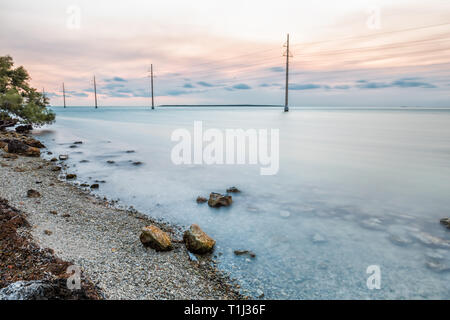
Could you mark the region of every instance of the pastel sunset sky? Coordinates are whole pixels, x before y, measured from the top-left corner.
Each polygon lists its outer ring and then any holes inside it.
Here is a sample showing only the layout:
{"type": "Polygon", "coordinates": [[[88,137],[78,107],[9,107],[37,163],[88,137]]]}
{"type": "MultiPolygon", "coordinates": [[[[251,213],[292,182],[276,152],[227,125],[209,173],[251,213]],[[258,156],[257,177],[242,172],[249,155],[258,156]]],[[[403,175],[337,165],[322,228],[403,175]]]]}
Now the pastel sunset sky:
{"type": "Polygon", "coordinates": [[[44,88],[53,105],[62,105],[62,82],[66,86],[68,106],[93,106],[93,75],[97,80],[99,106],[144,106],[149,104],[149,87],[148,70],[151,63],[154,67],[156,104],[284,104],[285,59],[283,45],[289,32],[292,55],[290,69],[290,106],[413,106],[450,107],[450,1],[446,0],[368,0],[268,1],[230,0],[224,1],[202,0],[154,0],[150,1],[124,0],[94,0],[49,1],[1,0],[0,5],[0,55],[10,54],[18,65],[24,65],[32,77],[32,84],[39,89],[44,88]]]}

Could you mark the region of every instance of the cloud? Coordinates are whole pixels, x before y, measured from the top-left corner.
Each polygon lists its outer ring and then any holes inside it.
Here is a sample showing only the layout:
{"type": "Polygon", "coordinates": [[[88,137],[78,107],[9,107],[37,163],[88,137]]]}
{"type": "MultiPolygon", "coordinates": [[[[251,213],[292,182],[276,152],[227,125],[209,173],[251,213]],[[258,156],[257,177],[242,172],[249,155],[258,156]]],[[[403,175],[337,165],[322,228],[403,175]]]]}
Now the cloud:
{"type": "Polygon", "coordinates": [[[214,85],[210,83],[204,81],[201,81],[197,82],[198,85],[206,87],[214,87],[214,85]]]}
{"type": "Polygon", "coordinates": [[[85,92],[70,91],[66,91],[66,94],[69,98],[70,96],[83,97],[88,97],[88,94],[84,93],[85,92]]]}
{"type": "Polygon", "coordinates": [[[270,84],[266,83],[261,83],[263,84],[259,84],[259,87],[281,87],[281,84],[274,83],[270,84]]]}
{"type": "Polygon", "coordinates": [[[231,87],[234,89],[243,90],[247,90],[252,88],[249,85],[242,83],[239,84],[237,84],[231,87]]]}
{"type": "Polygon", "coordinates": [[[128,81],[123,78],[119,77],[116,76],[116,77],[106,79],[103,81],[110,82],[126,82],[128,81]]]}
{"type": "Polygon", "coordinates": [[[368,89],[391,88],[395,88],[393,87],[402,88],[435,88],[438,87],[428,82],[420,81],[416,81],[421,78],[401,78],[403,79],[396,80],[392,82],[386,83],[388,82],[372,82],[365,80],[359,80],[355,82],[357,83],[356,87],[364,89],[368,89]]]}
{"type": "Polygon", "coordinates": [[[269,71],[274,72],[283,72],[286,70],[282,67],[272,67],[268,69],[269,71]]]}
{"type": "Polygon", "coordinates": [[[349,89],[352,87],[348,85],[337,85],[333,87],[334,89],[345,90],[349,89]]]}
{"type": "Polygon", "coordinates": [[[166,92],[167,95],[172,96],[178,96],[191,93],[190,91],[184,90],[170,90],[166,92]]]}
{"type": "Polygon", "coordinates": [[[290,84],[289,87],[290,90],[304,90],[317,89],[322,87],[321,85],[313,84],[290,84]]]}
{"type": "Polygon", "coordinates": [[[187,83],[183,85],[183,88],[195,88],[195,86],[190,83],[187,83]]]}

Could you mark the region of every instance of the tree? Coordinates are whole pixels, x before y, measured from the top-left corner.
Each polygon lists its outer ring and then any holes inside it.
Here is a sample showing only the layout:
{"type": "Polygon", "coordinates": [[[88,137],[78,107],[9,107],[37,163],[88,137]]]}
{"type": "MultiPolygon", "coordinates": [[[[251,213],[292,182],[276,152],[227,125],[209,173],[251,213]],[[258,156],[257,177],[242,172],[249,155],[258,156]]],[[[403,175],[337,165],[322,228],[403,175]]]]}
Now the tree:
{"type": "Polygon", "coordinates": [[[49,102],[48,98],[29,85],[30,76],[23,66],[14,68],[14,63],[12,57],[8,56],[0,56],[0,129],[20,123],[38,126],[51,123],[55,120],[55,115],[47,106],[49,102]]]}

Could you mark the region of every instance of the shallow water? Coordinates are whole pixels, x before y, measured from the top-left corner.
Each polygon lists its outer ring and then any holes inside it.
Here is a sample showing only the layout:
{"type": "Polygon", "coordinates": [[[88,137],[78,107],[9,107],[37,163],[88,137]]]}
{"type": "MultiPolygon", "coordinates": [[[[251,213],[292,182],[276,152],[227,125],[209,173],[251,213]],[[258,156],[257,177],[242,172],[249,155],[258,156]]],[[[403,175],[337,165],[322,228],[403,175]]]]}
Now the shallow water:
{"type": "Polygon", "coordinates": [[[56,108],[57,122],[38,131],[40,137],[52,152],[69,155],[70,172],[76,173],[80,183],[105,179],[97,193],[120,201],[154,217],[185,225],[197,223],[217,241],[216,253],[221,268],[239,280],[244,289],[254,296],[275,299],[450,299],[450,272],[441,272],[429,267],[427,263],[450,268],[450,231],[439,225],[439,219],[450,215],[450,109],[380,109],[292,108],[288,114],[276,108],[159,108],[153,111],[142,108],[56,108]],[[195,120],[202,120],[205,128],[280,129],[280,169],[276,176],[261,176],[257,165],[174,165],[169,155],[175,143],[169,139],[176,128],[185,128],[192,132],[195,120]],[[236,186],[244,192],[233,196],[234,204],[228,208],[214,209],[194,202],[198,195],[208,196],[211,191],[223,192],[230,186],[236,186]],[[369,290],[366,284],[368,276],[366,270],[369,265],[379,265],[381,272],[381,289],[369,290]],[[252,250],[257,258],[233,255],[236,249],[252,250]],[[440,238],[440,243],[427,243],[428,235],[440,238]],[[84,142],[76,148],[69,148],[77,140],[84,142]],[[132,161],[142,161],[142,165],[133,165],[132,161]]]}

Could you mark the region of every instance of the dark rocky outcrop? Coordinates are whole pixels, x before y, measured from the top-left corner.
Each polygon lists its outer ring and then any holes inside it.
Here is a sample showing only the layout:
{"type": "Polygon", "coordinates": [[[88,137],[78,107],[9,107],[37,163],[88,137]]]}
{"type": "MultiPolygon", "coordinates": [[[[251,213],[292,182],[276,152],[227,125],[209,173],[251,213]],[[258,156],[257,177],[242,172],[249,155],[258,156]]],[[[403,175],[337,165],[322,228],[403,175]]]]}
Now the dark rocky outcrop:
{"type": "Polygon", "coordinates": [[[217,207],[228,206],[232,204],[232,197],[227,195],[223,195],[218,193],[214,193],[214,192],[210,194],[210,197],[208,201],[208,205],[211,207],[217,207]]]}
{"type": "Polygon", "coordinates": [[[447,227],[449,230],[450,228],[450,218],[444,218],[440,220],[440,223],[447,227]]]}
{"type": "Polygon", "coordinates": [[[15,130],[16,132],[21,133],[29,133],[32,129],[33,131],[33,129],[32,125],[28,125],[30,124],[26,125],[21,125],[16,127],[15,130]]]}

